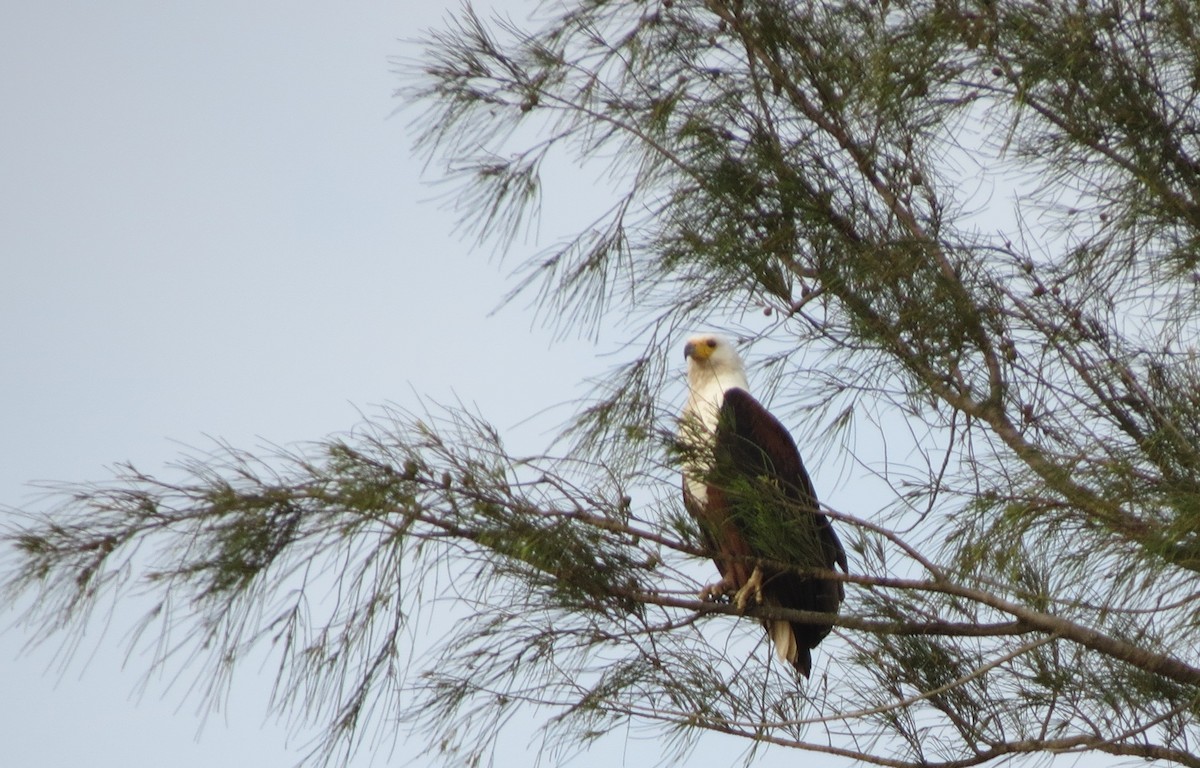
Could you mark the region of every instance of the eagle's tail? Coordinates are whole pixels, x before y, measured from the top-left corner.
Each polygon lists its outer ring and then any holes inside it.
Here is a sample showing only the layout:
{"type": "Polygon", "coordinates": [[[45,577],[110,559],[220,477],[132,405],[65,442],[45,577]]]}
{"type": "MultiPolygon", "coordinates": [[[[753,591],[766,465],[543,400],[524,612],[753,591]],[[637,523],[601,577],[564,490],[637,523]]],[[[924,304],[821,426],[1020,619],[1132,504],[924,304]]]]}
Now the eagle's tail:
{"type": "Polygon", "coordinates": [[[768,620],[764,622],[770,638],[780,659],[792,665],[798,673],[807,678],[811,672],[811,656],[810,649],[800,646],[797,640],[796,633],[791,623],[785,620],[768,620]]]}

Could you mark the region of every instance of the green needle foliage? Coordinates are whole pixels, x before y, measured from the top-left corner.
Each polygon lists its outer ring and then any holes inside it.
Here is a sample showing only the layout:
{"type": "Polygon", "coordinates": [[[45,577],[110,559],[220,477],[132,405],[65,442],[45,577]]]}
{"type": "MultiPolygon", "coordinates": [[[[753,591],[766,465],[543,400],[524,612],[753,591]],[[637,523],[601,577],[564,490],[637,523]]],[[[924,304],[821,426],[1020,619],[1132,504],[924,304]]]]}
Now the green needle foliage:
{"type": "MultiPolygon", "coordinates": [[[[105,485],[63,488],[56,508],[30,513],[9,531],[8,589],[39,596],[26,620],[47,632],[80,633],[94,607],[138,590],[157,600],[138,637],[152,639],[156,665],[194,657],[217,698],[230,670],[253,649],[268,648],[278,662],[276,707],[326,728],[314,758],[339,761],[377,729],[441,749],[450,763],[485,761],[514,713],[541,717],[553,761],[629,724],[660,729],[666,758],[682,758],[702,732],[888,766],[964,766],[1086,752],[1200,766],[1200,385],[1197,297],[1200,236],[1200,16],[1190,0],[564,0],[541,6],[527,22],[484,21],[467,7],[404,68],[404,102],[425,108],[421,146],[457,186],[463,218],[483,240],[507,249],[539,206],[548,164],[571,161],[607,172],[612,198],[579,233],[525,262],[517,294],[561,334],[632,338],[626,357],[545,457],[514,458],[484,418],[457,408],[426,415],[382,411],[351,435],[261,457],[227,447],[182,463],[164,480],[131,467],[105,485]],[[846,601],[805,685],[774,663],[756,621],[737,619],[735,607],[694,597],[712,573],[700,534],[679,503],[678,389],[667,381],[683,329],[723,324],[752,346],[758,392],[796,433],[823,500],[836,485],[827,455],[868,481],[875,503],[852,513],[829,510],[851,557],[846,601]],[[453,629],[430,650],[414,655],[414,635],[435,609],[453,614],[453,629]]],[[[804,619],[801,613],[750,605],[749,615],[804,619]]]]}

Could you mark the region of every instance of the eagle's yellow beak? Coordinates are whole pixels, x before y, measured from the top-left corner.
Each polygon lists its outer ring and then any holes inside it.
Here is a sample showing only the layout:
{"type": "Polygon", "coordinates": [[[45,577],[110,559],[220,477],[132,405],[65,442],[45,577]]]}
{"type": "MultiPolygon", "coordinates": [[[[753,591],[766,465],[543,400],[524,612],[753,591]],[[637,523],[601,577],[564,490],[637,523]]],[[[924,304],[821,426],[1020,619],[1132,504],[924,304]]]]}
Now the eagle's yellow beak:
{"type": "Polygon", "coordinates": [[[684,347],[685,357],[701,362],[707,360],[712,354],[716,345],[702,341],[698,342],[694,341],[688,341],[684,347]]]}

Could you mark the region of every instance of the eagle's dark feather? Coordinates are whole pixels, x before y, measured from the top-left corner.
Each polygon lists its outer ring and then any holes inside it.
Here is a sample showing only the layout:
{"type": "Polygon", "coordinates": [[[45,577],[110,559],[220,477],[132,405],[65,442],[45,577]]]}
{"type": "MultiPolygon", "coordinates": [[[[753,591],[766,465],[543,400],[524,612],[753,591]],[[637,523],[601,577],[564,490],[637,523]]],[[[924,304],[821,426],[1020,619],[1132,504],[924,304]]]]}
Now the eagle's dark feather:
{"type": "MultiPolygon", "coordinates": [[[[820,513],[815,493],[794,441],[784,426],[747,392],[736,387],[725,390],[713,446],[713,465],[707,477],[707,504],[688,504],[700,520],[711,545],[718,554],[716,562],[723,578],[739,588],[748,581],[758,558],[794,565],[794,571],[762,563],[763,599],[783,607],[835,614],[845,594],[841,580],[821,577],[819,571],[832,571],[836,565],[847,571],[846,554],[828,518],[820,513]]],[[[829,623],[790,622],[797,643],[795,669],[806,676],[811,672],[811,650],[832,630],[829,623]]],[[[769,622],[763,622],[776,639],[769,622]]]]}

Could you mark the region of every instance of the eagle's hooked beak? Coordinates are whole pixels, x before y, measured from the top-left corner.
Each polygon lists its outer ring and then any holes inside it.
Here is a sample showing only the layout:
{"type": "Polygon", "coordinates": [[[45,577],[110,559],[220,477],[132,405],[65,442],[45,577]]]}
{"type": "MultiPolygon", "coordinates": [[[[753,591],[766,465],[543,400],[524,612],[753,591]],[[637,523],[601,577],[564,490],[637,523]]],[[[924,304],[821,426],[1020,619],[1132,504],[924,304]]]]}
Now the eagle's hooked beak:
{"type": "Polygon", "coordinates": [[[702,339],[698,341],[689,341],[684,345],[685,359],[692,359],[698,362],[706,361],[713,353],[717,345],[716,339],[702,339]]]}

